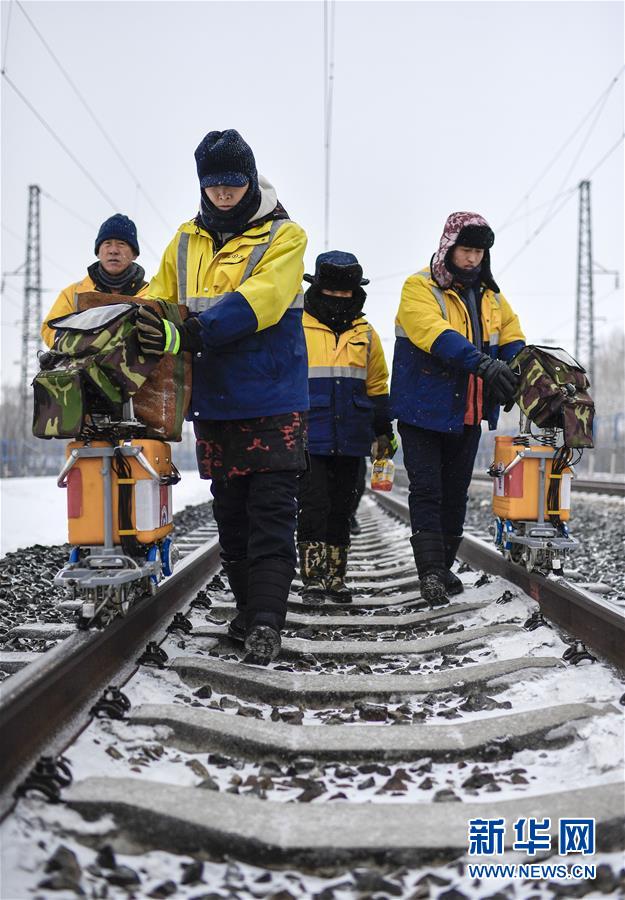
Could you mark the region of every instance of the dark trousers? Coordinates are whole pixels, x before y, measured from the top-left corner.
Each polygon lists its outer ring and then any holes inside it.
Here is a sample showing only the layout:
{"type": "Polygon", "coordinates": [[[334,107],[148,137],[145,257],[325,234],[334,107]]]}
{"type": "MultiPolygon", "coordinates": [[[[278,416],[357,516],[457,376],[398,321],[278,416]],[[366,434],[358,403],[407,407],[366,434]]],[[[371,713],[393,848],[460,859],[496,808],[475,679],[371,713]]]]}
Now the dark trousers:
{"type": "Polygon", "coordinates": [[[335,546],[348,546],[350,542],[350,519],[357,487],[360,458],[348,456],[341,457],[310,455],[311,469],[300,476],[298,499],[298,527],[297,534],[298,542],[320,541],[335,546]]]}
{"type": "Polygon", "coordinates": [[[294,565],[296,561],[294,542],[296,515],[297,471],[277,471],[273,472],[254,472],[248,475],[211,480],[211,492],[214,498],[213,511],[218,529],[223,558],[228,561],[248,559],[251,565],[261,559],[281,559],[294,565]]]}
{"type": "Polygon", "coordinates": [[[409,507],[413,533],[419,531],[439,532],[458,536],[462,534],[468,496],[468,489],[481,434],[480,426],[465,426],[462,433],[445,433],[424,429],[399,422],[398,429],[401,436],[404,460],[409,479],[409,507]]]}
{"type": "Polygon", "coordinates": [[[352,504],[351,513],[355,516],[361,499],[365,491],[366,485],[366,475],[367,471],[366,466],[366,458],[360,458],[354,496],[352,504]]]}

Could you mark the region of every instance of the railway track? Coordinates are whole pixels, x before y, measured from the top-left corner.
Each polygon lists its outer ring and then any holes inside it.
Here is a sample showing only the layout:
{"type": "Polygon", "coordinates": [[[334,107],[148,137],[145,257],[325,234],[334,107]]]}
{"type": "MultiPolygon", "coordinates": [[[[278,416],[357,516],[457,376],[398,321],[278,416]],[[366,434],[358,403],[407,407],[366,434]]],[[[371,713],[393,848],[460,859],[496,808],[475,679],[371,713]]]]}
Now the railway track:
{"type": "MultiPolygon", "coordinates": [[[[281,656],[267,669],[241,664],[239,647],[225,637],[225,625],[235,609],[218,574],[216,538],[205,531],[186,537],[188,555],[155,598],[100,633],[56,633],[61,643],[40,658],[21,659],[22,668],[3,684],[0,723],[6,736],[3,782],[10,787],[23,778],[26,760],[44,751],[56,756],[64,747],[74,782],[61,786],[60,804],[48,805],[33,791],[21,799],[3,822],[0,840],[12,848],[3,866],[11,888],[30,891],[61,875],[93,896],[126,896],[123,877],[138,896],[319,896],[483,897],[494,893],[487,881],[475,886],[467,873],[469,820],[506,819],[505,860],[521,858],[511,847],[514,820],[547,817],[556,858],[559,818],[596,818],[597,854],[586,860],[603,867],[590,889],[617,896],[625,887],[620,867],[624,828],[622,678],[614,663],[622,663],[623,619],[598,599],[564,585],[522,583],[503,561],[478,542],[466,541],[461,550],[465,594],[432,611],[422,604],[408,542],[405,505],[399,498],[366,498],[362,514],[363,532],[354,540],[348,576],[356,594],[353,605],[304,606],[293,586],[281,656]],[[108,683],[123,689],[129,703],[109,695],[108,713],[89,718],[89,710],[108,683]],[[583,639],[601,659],[593,663],[573,642],[583,639]],[[567,604],[577,612],[559,627],[553,624],[567,604]],[[154,648],[137,664],[149,641],[159,642],[166,658],[154,648]],[[547,612],[541,620],[535,598],[547,612]],[[555,589],[560,600],[544,600],[555,589]]],[[[505,896],[564,896],[555,881],[533,888],[501,884],[505,896]]],[[[11,790],[4,790],[3,809],[11,807],[11,790]]]]}
{"type": "MultiPolygon", "coordinates": [[[[571,481],[571,486],[574,491],[596,494],[601,494],[619,496],[625,496],[625,480],[605,479],[585,479],[576,477],[571,481]]],[[[398,466],[396,470],[396,483],[402,487],[408,487],[408,479],[406,471],[403,467],[398,466]]],[[[472,482],[482,484],[492,484],[492,478],[484,472],[474,471],[472,478],[472,482]]]]}

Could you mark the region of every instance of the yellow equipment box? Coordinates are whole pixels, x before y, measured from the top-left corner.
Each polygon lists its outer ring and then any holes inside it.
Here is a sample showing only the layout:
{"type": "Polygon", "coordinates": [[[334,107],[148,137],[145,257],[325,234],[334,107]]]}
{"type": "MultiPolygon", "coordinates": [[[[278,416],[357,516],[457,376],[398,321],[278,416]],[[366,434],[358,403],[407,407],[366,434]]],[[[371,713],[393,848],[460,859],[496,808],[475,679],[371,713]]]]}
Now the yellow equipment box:
{"type": "MultiPolygon", "coordinates": [[[[172,485],[157,482],[135,457],[123,456],[130,470],[129,478],[118,476],[113,468],[111,473],[113,522],[113,543],[119,544],[122,536],[134,536],[140,543],[149,544],[164,538],[173,529],[172,510],[172,485]],[[129,485],[131,489],[131,527],[120,534],[119,521],[119,495],[121,485],[129,485]]],[[[67,475],[68,527],[68,540],[74,546],[104,545],[104,496],[103,457],[79,457],[67,475]]],[[[133,439],[129,446],[140,448],[146,460],[163,480],[172,474],[171,448],[169,444],[156,440],[133,439]]],[[[92,448],[111,448],[111,443],[95,440],[90,442],[74,441],[69,443],[65,454],[69,457],[73,449],[92,448]]]]}
{"type": "MultiPolygon", "coordinates": [[[[567,521],[570,516],[570,496],[572,472],[569,467],[565,469],[560,479],[560,508],[556,511],[548,509],[547,499],[553,459],[528,456],[519,461],[507,474],[494,477],[492,509],[496,516],[514,521],[538,521],[538,512],[541,462],[545,467],[545,494],[544,519],[549,521],[549,514],[558,514],[561,521],[567,521]]],[[[495,440],[495,466],[499,465],[503,471],[521,452],[555,452],[552,448],[538,445],[525,446],[513,443],[513,438],[509,436],[497,436],[495,440]]]]}

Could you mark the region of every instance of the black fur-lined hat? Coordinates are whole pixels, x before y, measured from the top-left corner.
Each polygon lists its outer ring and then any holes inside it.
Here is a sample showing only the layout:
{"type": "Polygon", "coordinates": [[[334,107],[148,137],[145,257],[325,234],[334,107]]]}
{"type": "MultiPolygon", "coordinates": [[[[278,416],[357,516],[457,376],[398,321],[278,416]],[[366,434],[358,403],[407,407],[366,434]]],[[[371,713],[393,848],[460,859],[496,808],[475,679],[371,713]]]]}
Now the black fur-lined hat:
{"type": "Polygon", "coordinates": [[[369,279],[363,278],[363,270],[355,255],[347,252],[333,250],[319,254],[316,260],[314,275],[304,274],[303,278],[306,282],[317,285],[320,289],[335,290],[353,290],[369,283],[369,279]]]}

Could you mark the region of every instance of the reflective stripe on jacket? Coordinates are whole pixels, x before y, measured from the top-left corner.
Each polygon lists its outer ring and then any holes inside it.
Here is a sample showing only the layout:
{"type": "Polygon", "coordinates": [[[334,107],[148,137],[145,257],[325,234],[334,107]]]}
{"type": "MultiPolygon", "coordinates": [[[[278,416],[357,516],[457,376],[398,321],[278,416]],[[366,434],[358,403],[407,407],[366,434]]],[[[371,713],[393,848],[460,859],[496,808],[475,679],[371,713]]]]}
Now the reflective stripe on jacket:
{"type": "MultiPolygon", "coordinates": [[[[404,285],[395,325],[396,338],[391,387],[392,416],[409,424],[437,431],[461,432],[464,424],[469,376],[478,366],[480,355],[474,344],[470,318],[464,302],[454,289],[441,290],[431,278],[429,268],[407,278],[404,285]]],[[[509,361],[524,344],[524,336],[517,317],[502,294],[485,288],[481,301],[481,323],[484,353],[509,361]]],[[[499,411],[498,404],[492,404],[484,410],[491,429],[496,427],[499,411]]]]}
{"type": "Polygon", "coordinates": [[[148,296],[186,304],[197,314],[202,327],[203,351],[195,355],[193,361],[193,391],[189,419],[242,419],[308,409],[306,351],[301,319],[303,302],[300,292],[303,270],[303,256],[307,241],[305,233],[297,224],[287,219],[277,219],[251,227],[242,234],[234,236],[218,251],[211,236],[193,221],[183,224],[166,249],[158,272],[150,283],[148,296]]]}
{"type": "Polygon", "coordinates": [[[353,327],[336,337],[332,330],[305,311],[303,319],[308,355],[308,372],[310,401],[309,424],[309,449],[312,454],[364,456],[369,454],[374,434],[373,427],[374,405],[377,398],[384,399],[388,396],[388,372],[380,339],[376,331],[362,318],[356,320],[353,327]]]}
{"type": "MultiPolygon", "coordinates": [[[[98,287],[88,274],[82,281],[74,283],[63,289],[50,309],[44,319],[41,328],[41,336],[48,347],[52,347],[54,340],[55,330],[47,326],[47,322],[73,312],[77,311],[76,294],[98,291],[98,287]]],[[[145,297],[148,291],[148,286],[146,283],[134,296],[145,297]]],[[[102,303],[106,303],[106,294],[102,291],[103,297],[102,303]]]]}

